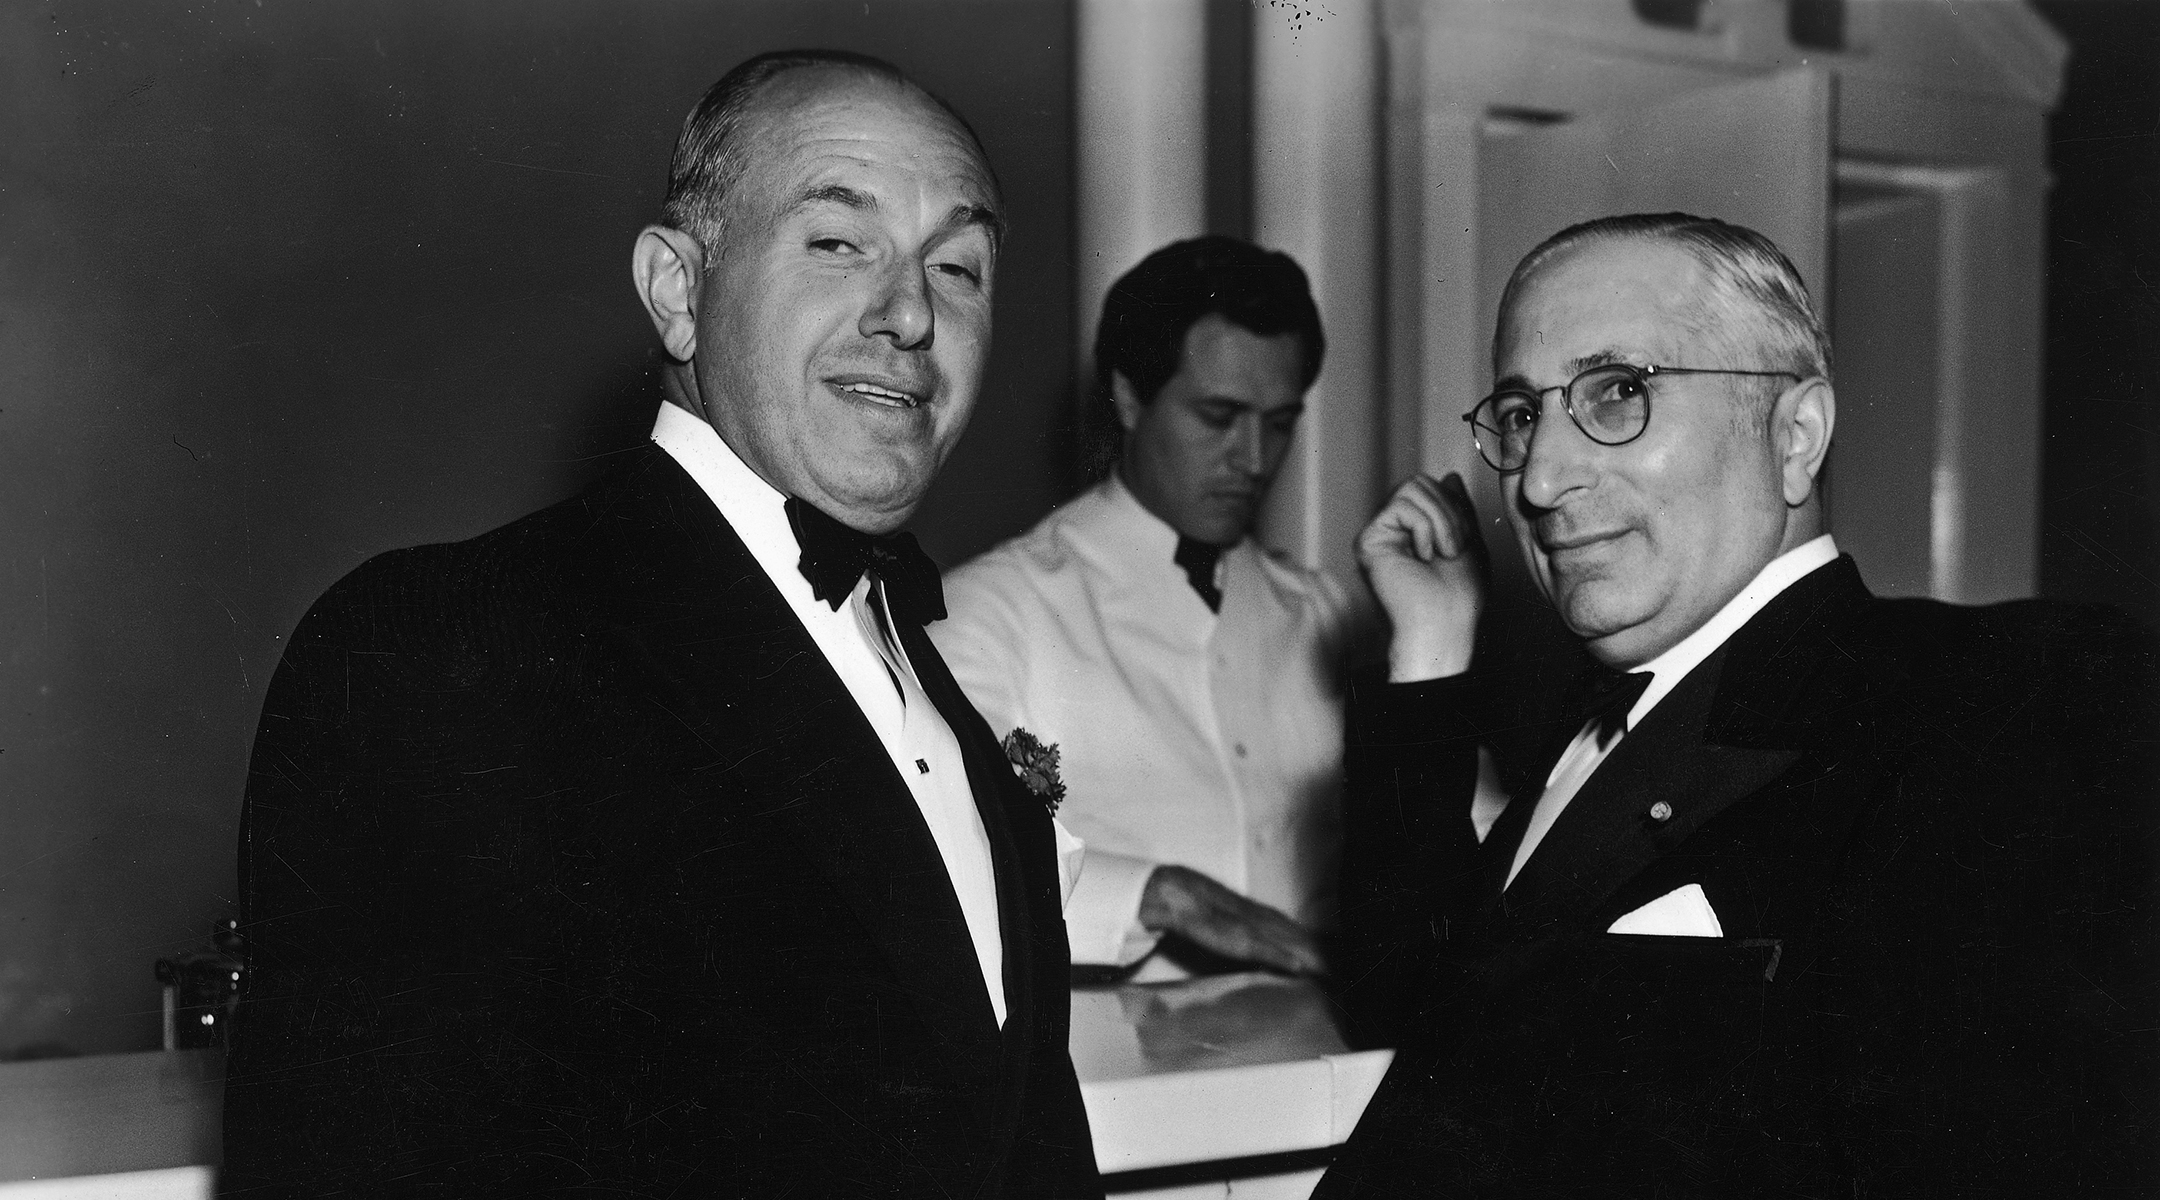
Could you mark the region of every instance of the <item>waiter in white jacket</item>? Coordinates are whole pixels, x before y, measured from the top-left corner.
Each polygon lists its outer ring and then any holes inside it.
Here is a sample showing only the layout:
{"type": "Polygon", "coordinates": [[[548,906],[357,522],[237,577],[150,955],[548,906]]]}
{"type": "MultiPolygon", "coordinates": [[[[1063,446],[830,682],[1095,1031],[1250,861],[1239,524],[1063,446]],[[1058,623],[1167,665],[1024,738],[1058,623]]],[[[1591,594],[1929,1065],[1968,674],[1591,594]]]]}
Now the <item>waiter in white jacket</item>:
{"type": "Polygon", "coordinates": [[[1215,958],[1307,975],[1324,969],[1314,933],[1330,919],[1338,832],[1342,666],[1360,612],[1332,580],[1266,552],[1248,535],[1285,454],[1323,357],[1324,337],[1303,271],[1289,257],[1228,237],[1207,237],[1163,247],[1119,280],[1107,296],[1095,350],[1099,379],[1124,431],[1116,470],[1028,531],[954,571],[944,580],[949,617],[930,632],[969,697],[1001,736],[1017,728],[1056,748],[1066,796],[1058,817],[1088,845],[1079,885],[1065,911],[1074,963],[1128,966],[1161,949],[1148,971],[1215,958]]]}

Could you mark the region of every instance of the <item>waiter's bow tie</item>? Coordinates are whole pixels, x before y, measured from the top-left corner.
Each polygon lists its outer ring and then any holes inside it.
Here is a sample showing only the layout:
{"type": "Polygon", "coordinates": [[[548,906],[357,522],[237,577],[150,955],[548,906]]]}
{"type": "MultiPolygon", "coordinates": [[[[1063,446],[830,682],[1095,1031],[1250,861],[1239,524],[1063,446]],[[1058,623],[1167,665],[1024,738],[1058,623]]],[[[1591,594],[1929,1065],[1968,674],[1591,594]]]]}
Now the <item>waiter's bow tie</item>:
{"type": "Polygon", "coordinates": [[[1629,712],[1653,680],[1652,673],[1641,671],[1625,672],[1593,662],[1576,680],[1569,693],[1569,707],[1576,715],[1578,725],[1595,722],[1595,743],[1601,751],[1626,728],[1629,712]]]}
{"type": "Polygon", "coordinates": [[[810,583],[815,597],[837,611],[866,572],[883,584],[887,606],[895,622],[922,625],[946,617],[939,571],[934,562],[922,551],[913,535],[904,531],[883,535],[869,535],[846,525],[804,501],[791,497],[784,503],[788,519],[802,553],[797,568],[810,583]]]}
{"type": "Polygon", "coordinates": [[[1180,534],[1173,557],[1173,562],[1184,570],[1192,587],[1213,612],[1220,612],[1222,593],[1216,583],[1216,569],[1225,548],[1180,534]]]}

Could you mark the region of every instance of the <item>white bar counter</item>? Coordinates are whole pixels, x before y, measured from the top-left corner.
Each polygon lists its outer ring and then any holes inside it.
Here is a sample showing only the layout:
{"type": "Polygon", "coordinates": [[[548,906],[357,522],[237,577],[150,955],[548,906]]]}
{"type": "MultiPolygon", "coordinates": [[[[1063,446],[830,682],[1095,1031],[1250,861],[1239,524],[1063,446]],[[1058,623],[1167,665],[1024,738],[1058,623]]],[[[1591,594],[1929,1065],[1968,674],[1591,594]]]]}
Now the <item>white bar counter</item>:
{"type": "Polygon", "coordinates": [[[222,1051],[184,1049],[0,1064],[0,1200],[208,1200],[212,1192],[213,1168],[221,1144],[222,1051]]]}
{"type": "Polygon", "coordinates": [[[1088,1113],[1099,1167],[1110,1195],[1161,1200],[1225,1197],[1283,1200],[1310,1196],[1334,1147],[1347,1138],[1392,1060],[1392,1051],[1348,1051],[1319,989],[1310,982],[1251,972],[1162,983],[1074,989],[1070,1048],[1088,1113]]]}
{"type": "MultiPolygon", "coordinates": [[[[1386,1070],[1392,1051],[1348,1052],[1318,988],[1308,982],[1257,973],[1074,990],[1071,1048],[1107,1189],[1114,1196],[1174,1200],[1235,1196],[1243,1200],[1285,1200],[1309,1196],[1332,1149],[1347,1137],[1386,1070]]],[[[209,1200],[220,1139],[223,1054],[218,1051],[153,1052],[0,1064],[0,1200],[209,1200]]]]}

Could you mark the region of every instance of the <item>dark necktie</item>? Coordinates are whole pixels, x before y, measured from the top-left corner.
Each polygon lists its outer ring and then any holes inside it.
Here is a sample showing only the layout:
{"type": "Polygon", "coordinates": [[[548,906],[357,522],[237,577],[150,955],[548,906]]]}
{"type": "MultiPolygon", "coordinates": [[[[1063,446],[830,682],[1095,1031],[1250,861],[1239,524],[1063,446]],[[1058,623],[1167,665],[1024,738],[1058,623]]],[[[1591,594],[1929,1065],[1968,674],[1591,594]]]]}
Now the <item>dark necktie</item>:
{"type": "Polygon", "coordinates": [[[1585,723],[1595,723],[1595,739],[1598,749],[1603,750],[1626,726],[1628,713],[1654,678],[1649,672],[1624,672],[1593,662],[1576,680],[1569,693],[1568,706],[1577,717],[1575,729],[1579,730],[1585,723]]]}
{"type": "Polygon", "coordinates": [[[811,583],[814,597],[837,611],[866,572],[883,584],[886,606],[895,622],[920,626],[946,617],[938,566],[920,549],[913,535],[904,531],[875,536],[853,529],[804,501],[790,497],[784,507],[802,553],[797,569],[811,583]]]}
{"type": "Polygon", "coordinates": [[[1223,595],[1215,582],[1216,568],[1223,552],[1222,547],[1180,535],[1173,557],[1173,562],[1184,570],[1192,587],[1212,611],[1219,613],[1223,595]]]}

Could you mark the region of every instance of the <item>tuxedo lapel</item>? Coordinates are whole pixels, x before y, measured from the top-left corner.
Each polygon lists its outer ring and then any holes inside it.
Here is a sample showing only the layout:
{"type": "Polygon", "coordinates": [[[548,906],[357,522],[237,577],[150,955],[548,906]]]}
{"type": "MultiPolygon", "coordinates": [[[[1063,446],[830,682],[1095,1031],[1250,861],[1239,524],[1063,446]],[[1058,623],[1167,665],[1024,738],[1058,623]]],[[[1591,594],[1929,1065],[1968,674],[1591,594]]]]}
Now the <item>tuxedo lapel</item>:
{"type": "Polygon", "coordinates": [[[707,746],[761,748],[713,767],[727,772],[730,789],[772,806],[761,814],[777,816],[876,942],[926,1023],[951,1049],[959,1074],[985,1090],[999,1067],[999,1034],[969,932],[943,858],[904,781],[849,692],[748,550],[696,485],[662,450],[628,471],[615,517],[595,532],[592,587],[611,616],[611,636],[659,682],[660,703],[707,746]]]}
{"type": "Polygon", "coordinates": [[[1008,1001],[1008,1034],[1023,1032],[1017,1022],[1022,1004],[1029,995],[1033,952],[1026,889],[1041,882],[1028,878],[1025,857],[1006,807],[1019,785],[998,741],[966,698],[922,628],[911,626],[901,629],[901,642],[919,681],[960,744],[974,801],[990,844],[996,877],[1008,1001]]]}
{"type": "Polygon", "coordinates": [[[1525,794],[1509,800],[1478,849],[1479,896],[1497,904],[1507,883],[1514,856],[1522,842],[1539,798],[1537,794],[1525,794]]]}
{"type": "MultiPolygon", "coordinates": [[[[1720,812],[1768,784],[1797,761],[1804,732],[1826,706],[1835,706],[1822,669],[1838,631],[1871,600],[1850,558],[1844,556],[1792,584],[1704,661],[1631,730],[1577,793],[1515,878],[1496,898],[1500,921],[1512,936],[1535,937],[1558,922],[1588,917],[1618,889],[1720,812]]],[[[1505,843],[1496,878],[1503,879],[1529,815],[1524,812],[1505,843]]],[[[1487,842],[1498,842],[1516,814],[1512,803],[1487,842]]]]}
{"type": "Polygon", "coordinates": [[[1040,845],[1021,828],[1026,814],[1008,811],[1009,802],[1033,802],[1019,785],[998,741],[968,700],[921,626],[906,626],[901,629],[901,642],[920,684],[960,744],[972,795],[990,847],[996,883],[1007,1013],[1003,1042],[1007,1072],[1025,1072],[1040,1000],[1029,890],[1047,886],[1054,890],[1053,913],[1062,902],[1055,880],[1030,879],[1029,865],[1040,858],[1054,863],[1054,847],[1040,845]]]}
{"type": "Polygon", "coordinates": [[[1706,722],[1724,664],[1724,654],[1715,652],[1654,708],[1639,728],[1628,733],[1567,806],[1501,898],[1508,925],[1532,936],[1560,921],[1587,916],[1630,879],[1678,845],[1710,818],[1773,780],[1798,758],[1797,751],[1723,746],[1705,739],[1706,722]]]}

